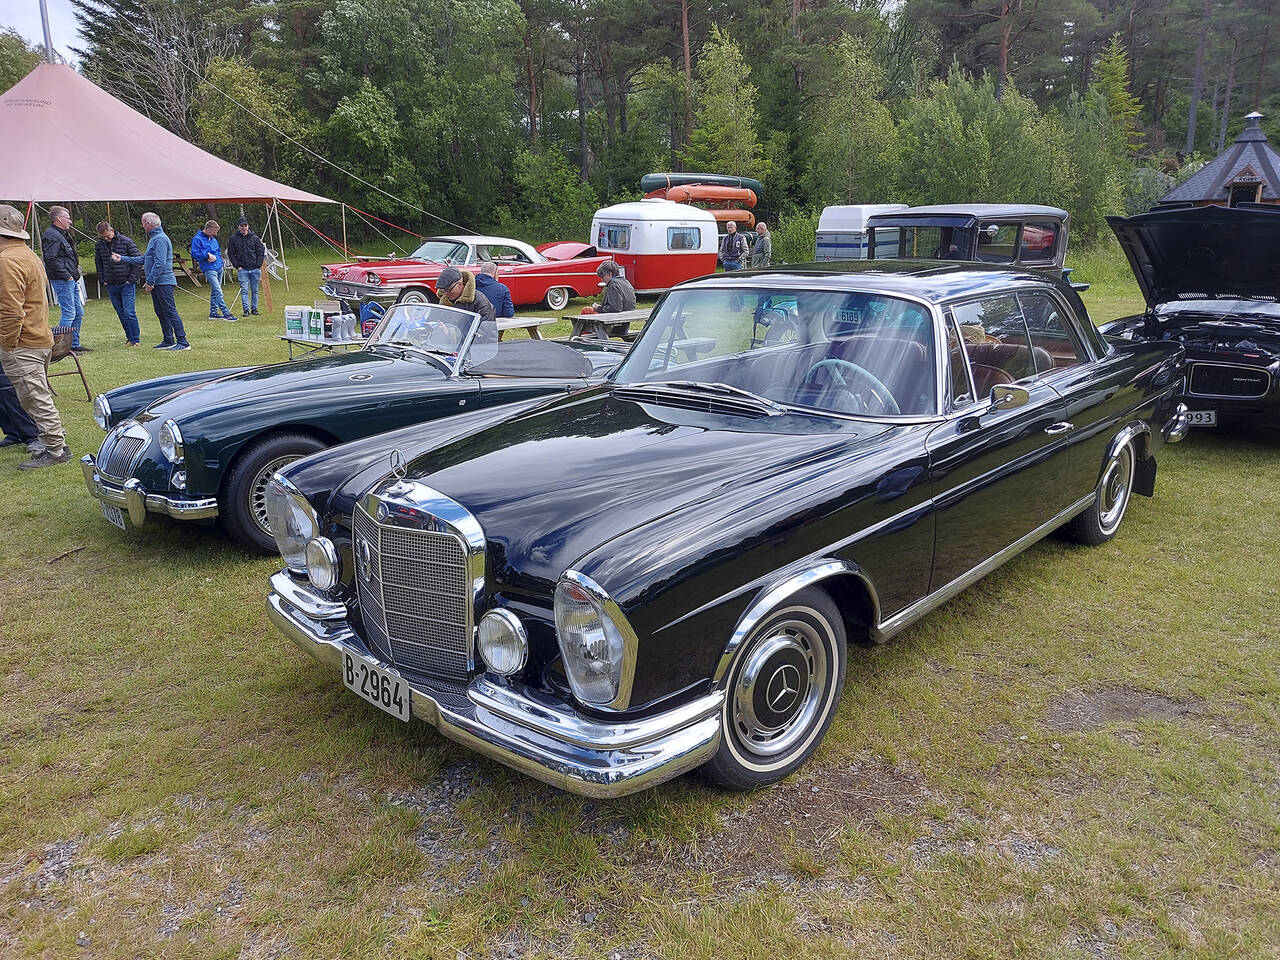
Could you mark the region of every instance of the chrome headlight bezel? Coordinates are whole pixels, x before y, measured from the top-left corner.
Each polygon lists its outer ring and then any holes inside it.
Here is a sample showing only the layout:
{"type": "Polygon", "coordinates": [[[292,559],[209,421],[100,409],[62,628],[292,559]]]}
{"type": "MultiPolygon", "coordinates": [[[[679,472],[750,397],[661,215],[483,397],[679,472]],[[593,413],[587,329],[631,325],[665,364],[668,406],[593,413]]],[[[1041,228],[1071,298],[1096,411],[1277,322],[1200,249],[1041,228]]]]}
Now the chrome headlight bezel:
{"type": "Polygon", "coordinates": [[[178,464],[184,460],[184,449],[181,431],[176,421],[171,418],[164,421],[158,433],[157,441],[160,451],[171,463],[178,464]]]}
{"type": "Polygon", "coordinates": [[[320,535],[310,540],[304,549],[304,560],[309,581],[316,589],[326,592],[336,587],[340,579],[341,571],[340,555],[332,541],[320,535]]]}
{"type": "Polygon", "coordinates": [[[477,648],[482,659],[490,671],[499,676],[510,676],[519,672],[526,665],[528,656],[528,637],[524,625],[514,613],[505,609],[494,609],[484,614],[477,627],[477,648]]]}
{"type": "Polygon", "coordinates": [[[108,399],[105,394],[101,393],[94,398],[92,409],[93,411],[93,417],[98,426],[105,431],[109,430],[111,426],[112,410],[108,399]]]}
{"type": "Polygon", "coordinates": [[[638,643],[635,632],[617,604],[601,587],[588,577],[576,571],[567,570],[556,585],[554,601],[557,640],[568,680],[575,696],[582,702],[611,709],[625,709],[630,701],[638,643]]]}
{"type": "Polygon", "coordinates": [[[276,474],[268,481],[265,493],[266,507],[273,537],[277,547],[290,571],[299,575],[307,575],[306,549],[309,543],[319,534],[319,518],[305,496],[288,480],[276,474]]]}
{"type": "Polygon", "coordinates": [[[369,271],[366,275],[366,282],[371,285],[380,285],[382,282],[382,278],[377,274],[369,271]]]}

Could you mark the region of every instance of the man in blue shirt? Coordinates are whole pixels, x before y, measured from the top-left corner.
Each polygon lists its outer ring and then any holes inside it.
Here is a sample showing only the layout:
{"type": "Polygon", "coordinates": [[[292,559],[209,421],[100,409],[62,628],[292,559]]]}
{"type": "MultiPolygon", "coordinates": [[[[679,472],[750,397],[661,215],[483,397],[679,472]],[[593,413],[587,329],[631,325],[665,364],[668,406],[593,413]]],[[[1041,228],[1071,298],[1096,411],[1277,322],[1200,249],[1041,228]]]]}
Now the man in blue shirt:
{"type": "Polygon", "coordinates": [[[184,327],[175,305],[176,277],[173,270],[173,250],[172,243],[162,229],[161,218],[151,211],[142,215],[141,222],[149,240],[143,255],[136,257],[122,256],[118,253],[111,253],[112,262],[140,263],[144,268],[145,290],[151,293],[154,309],[162,330],[162,342],[153,348],[182,351],[191,349],[186,337],[184,327]]]}
{"type": "Polygon", "coordinates": [[[476,276],[476,289],[485,295],[493,305],[497,318],[509,318],[515,316],[515,310],[509,287],[497,280],[498,270],[494,263],[487,261],[480,263],[479,272],[476,276]]]}
{"type": "Polygon", "coordinates": [[[236,319],[229,310],[224,297],[221,284],[223,265],[222,253],[217,237],[220,227],[216,221],[208,220],[201,231],[195,234],[190,245],[190,250],[193,261],[202,271],[210,289],[210,308],[209,319],[219,319],[234,322],[236,319]]]}

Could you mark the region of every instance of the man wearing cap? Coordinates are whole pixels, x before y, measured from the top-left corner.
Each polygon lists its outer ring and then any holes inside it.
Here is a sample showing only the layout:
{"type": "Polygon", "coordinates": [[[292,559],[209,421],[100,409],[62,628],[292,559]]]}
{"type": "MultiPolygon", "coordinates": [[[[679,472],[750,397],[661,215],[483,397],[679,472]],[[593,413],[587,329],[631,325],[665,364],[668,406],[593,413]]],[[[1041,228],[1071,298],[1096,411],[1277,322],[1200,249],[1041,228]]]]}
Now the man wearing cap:
{"type": "Polygon", "coordinates": [[[230,262],[236,268],[239,281],[243,316],[258,315],[258,294],[261,277],[261,268],[266,256],[265,246],[261,240],[250,228],[248,219],[242,216],[238,220],[236,233],[232,235],[227,244],[227,255],[230,262]]]}
{"type": "Polygon", "coordinates": [[[90,348],[81,346],[80,331],[84,313],[79,290],[80,267],[74,241],[70,232],[72,220],[68,208],[61,206],[51,206],[50,211],[52,225],[45,230],[41,238],[41,246],[47,275],[60,308],[59,325],[72,328],[72,350],[78,353],[89,352],[90,348]]]}
{"type": "Polygon", "coordinates": [[[36,424],[44,449],[27,462],[18,464],[20,469],[34,469],[70,462],[71,454],[66,444],[61,419],[53,402],[47,376],[47,368],[53,343],[45,291],[47,275],[40,259],[23,241],[30,239],[20,212],[12,206],[0,204],[0,368],[11,382],[23,409],[36,424]]]}
{"type": "Polygon", "coordinates": [[[496,313],[493,304],[484,294],[477,291],[475,278],[470,272],[449,264],[442,271],[437,281],[436,292],[442,305],[452,306],[479,314],[482,322],[495,323],[493,338],[496,342],[496,313]]]}

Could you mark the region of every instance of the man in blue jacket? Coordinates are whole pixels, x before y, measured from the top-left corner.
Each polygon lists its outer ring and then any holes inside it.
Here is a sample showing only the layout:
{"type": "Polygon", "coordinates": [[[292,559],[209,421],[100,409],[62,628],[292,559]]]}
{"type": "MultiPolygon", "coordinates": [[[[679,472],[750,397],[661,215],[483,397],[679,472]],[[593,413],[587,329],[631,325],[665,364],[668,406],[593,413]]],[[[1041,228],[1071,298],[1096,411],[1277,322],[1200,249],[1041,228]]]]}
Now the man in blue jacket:
{"type": "Polygon", "coordinates": [[[186,337],[184,327],[175,305],[176,277],[173,270],[173,250],[172,243],[162,229],[161,218],[152,211],[142,214],[141,223],[148,236],[147,246],[142,256],[132,257],[111,253],[111,261],[141,264],[144,268],[145,290],[151,293],[153,306],[162,330],[162,342],[153,348],[180,351],[191,349],[186,337]]]}
{"type": "Polygon", "coordinates": [[[190,251],[193,261],[203,272],[210,289],[210,308],[209,319],[220,319],[233,322],[236,320],[228,308],[224,298],[221,284],[223,260],[219,243],[216,238],[220,227],[216,221],[208,220],[201,231],[195,234],[190,245],[190,251]]]}
{"type": "Polygon", "coordinates": [[[480,264],[480,268],[475,278],[477,291],[483,293],[493,305],[497,319],[514,317],[515,311],[509,287],[497,280],[498,272],[495,263],[485,261],[480,264]]]}

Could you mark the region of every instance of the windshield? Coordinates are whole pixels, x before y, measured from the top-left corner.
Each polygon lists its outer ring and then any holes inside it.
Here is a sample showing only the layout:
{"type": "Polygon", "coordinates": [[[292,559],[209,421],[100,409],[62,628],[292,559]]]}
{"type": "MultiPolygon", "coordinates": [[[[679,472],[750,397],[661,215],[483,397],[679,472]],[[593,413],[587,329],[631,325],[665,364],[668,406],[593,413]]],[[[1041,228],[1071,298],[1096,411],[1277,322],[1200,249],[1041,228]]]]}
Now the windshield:
{"type": "Polygon", "coordinates": [[[1231,316],[1240,319],[1255,319],[1280,320],[1280,304],[1273,301],[1230,299],[1206,300],[1197,299],[1173,301],[1161,304],[1156,308],[1157,315],[1162,316],[1185,313],[1191,313],[1221,317],[1231,316]]]}
{"type": "Polygon", "coordinates": [[[436,304],[402,303],[390,307],[368,341],[366,348],[382,345],[406,347],[422,353],[446,358],[453,370],[461,370],[464,365],[482,363],[496,355],[497,331],[495,322],[482,322],[476,313],[436,304]]]}
{"type": "Polygon", "coordinates": [[[468,248],[465,243],[451,240],[439,239],[428,239],[411,254],[411,259],[418,259],[436,263],[467,263],[468,248]]]}
{"type": "Polygon", "coordinates": [[[674,291],[663,300],[613,378],[619,384],[696,382],[729,386],[786,406],[832,413],[898,416],[931,416],[937,409],[934,327],[927,307],[898,297],[869,292],[694,288],[674,291]]]}

